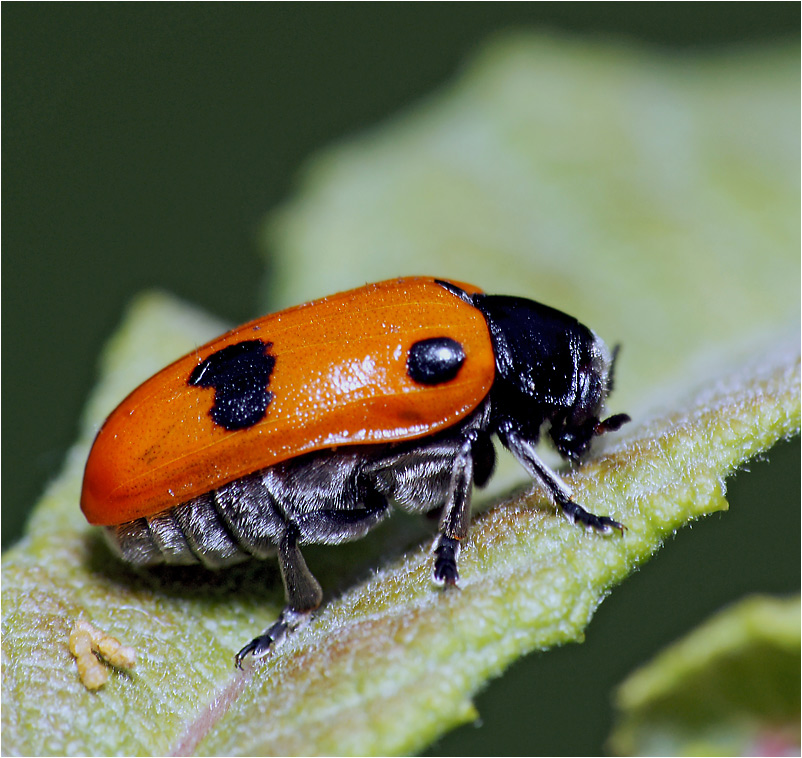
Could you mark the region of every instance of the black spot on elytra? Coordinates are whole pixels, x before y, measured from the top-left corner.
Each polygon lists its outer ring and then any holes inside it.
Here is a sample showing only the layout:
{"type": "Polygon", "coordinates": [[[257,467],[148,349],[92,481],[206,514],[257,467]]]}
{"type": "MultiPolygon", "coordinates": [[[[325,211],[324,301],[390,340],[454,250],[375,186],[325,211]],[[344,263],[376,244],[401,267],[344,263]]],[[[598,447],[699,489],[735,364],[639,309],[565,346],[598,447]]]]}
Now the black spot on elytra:
{"type": "Polygon", "coordinates": [[[215,423],[230,431],[248,428],[264,418],[267,407],[273,397],[273,393],[267,390],[276,359],[268,352],[273,344],[259,339],[242,342],[228,346],[212,354],[193,370],[188,380],[191,386],[215,388],[214,404],[209,413],[215,423]]]}
{"type": "Polygon", "coordinates": [[[460,343],[450,338],[442,337],[422,340],[415,343],[411,346],[407,361],[407,373],[416,382],[427,385],[434,385],[444,383],[451,380],[457,375],[465,360],[465,353],[460,343]]]}

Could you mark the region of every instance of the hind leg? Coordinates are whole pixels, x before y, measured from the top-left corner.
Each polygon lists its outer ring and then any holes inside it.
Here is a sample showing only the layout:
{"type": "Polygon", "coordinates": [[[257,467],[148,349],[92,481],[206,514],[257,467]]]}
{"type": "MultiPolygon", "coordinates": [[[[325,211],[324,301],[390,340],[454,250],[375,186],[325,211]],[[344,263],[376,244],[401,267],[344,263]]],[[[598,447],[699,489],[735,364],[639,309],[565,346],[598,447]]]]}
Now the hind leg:
{"type": "Polygon", "coordinates": [[[285,589],[287,604],[281,613],[277,621],[238,652],[235,659],[236,666],[242,669],[242,660],[251,654],[254,658],[261,658],[284,639],[287,633],[305,624],[320,605],[323,597],[322,588],[309,569],[297,544],[297,530],[291,526],[282,538],[278,547],[278,560],[285,589]]]}
{"type": "Polygon", "coordinates": [[[342,508],[322,508],[295,515],[293,523],[288,523],[277,548],[279,565],[284,585],[287,604],[274,624],[240,650],[235,659],[236,666],[241,668],[243,660],[249,655],[260,659],[285,639],[288,633],[306,624],[314,611],[320,607],[323,595],[321,586],[309,569],[302,554],[298,543],[335,544],[360,538],[385,516],[389,508],[386,498],[376,492],[365,490],[353,496],[363,501],[364,507],[346,509],[342,508]]]}

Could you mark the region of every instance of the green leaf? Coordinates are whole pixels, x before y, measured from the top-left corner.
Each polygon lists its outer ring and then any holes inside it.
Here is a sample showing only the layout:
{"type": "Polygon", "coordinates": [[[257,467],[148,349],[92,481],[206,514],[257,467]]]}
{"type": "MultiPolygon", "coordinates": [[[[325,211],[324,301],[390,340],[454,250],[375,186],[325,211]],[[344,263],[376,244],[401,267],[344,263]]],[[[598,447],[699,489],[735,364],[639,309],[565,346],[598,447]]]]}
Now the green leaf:
{"type": "MultiPolygon", "coordinates": [[[[274,620],[284,601],[280,578],[272,562],[216,573],[184,568],[137,573],[115,561],[78,510],[82,469],[93,433],[116,402],[153,371],[222,330],[221,324],[160,294],[138,300],[105,357],[102,379],[89,405],[80,439],[34,512],[25,539],[3,557],[3,752],[32,754],[196,752],[214,754],[396,753],[417,751],[454,725],[475,718],[471,695],[524,652],[578,639],[604,595],[684,523],[725,507],[724,479],[735,467],[799,429],[798,248],[798,127],[796,66],[795,51],[703,58],[667,59],[642,51],[515,36],[490,46],[457,84],[405,118],[322,157],[309,169],[303,193],[272,224],[287,299],[299,299],[388,275],[431,272],[545,300],[625,343],[614,404],[637,419],[592,460],[567,476],[583,505],[627,524],[624,538],[590,535],[563,521],[537,492],[499,503],[476,519],[461,556],[462,590],[443,593],[430,584],[431,543],[415,520],[395,518],[355,545],[308,551],[310,565],[328,590],[346,590],[259,668],[239,675],[232,667],[233,652],[274,620]],[[114,673],[105,688],[90,694],[80,683],[67,646],[69,630],[81,616],[139,651],[135,670],[114,673]],[[303,286],[293,267],[313,278],[303,286]]],[[[522,482],[520,472],[509,468],[499,486],[522,482]]]]}
{"type": "Polygon", "coordinates": [[[779,599],[757,596],[744,600],[720,613],[631,675],[620,687],[617,694],[618,724],[609,742],[616,755],[791,755],[799,753],[800,598],[779,599]]]}
{"type": "MultiPolygon", "coordinates": [[[[254,672],[236,674],[231,654],[258,629],[269,624],[281,606],[281,588],[275,570],[250,566],[216,574],[188,569],[135,574],[112,559],[77,509],[82,467],[92,429],[108,408],[93,402],[82,440],[34,513],[26,539],[3,558],[3,746],[6,753],[164,753],[178,749],[217,754],[382,753],[418,750],[448,727],[474,717],[469,696],[523,652],[578,639],[602,597],[677,528],[695,517],[724,508],[723,479],[735,466],[799,428],[798,360],[793,349],[742,371],[665,416],[637,426],[614,447],[568,477],[581,502],[627,524],[624,538],[590,535],[560,519],[538,493],[500,504],[476,520],[462,554],[462,590],[443,593],[431,586],[429,544],[398,559],[327,606],[309,626],[254,672]],[[100,693],[90,694],[80,684],[66,645],[70,627],[81,616],[138,649],[139,662],[131,675],[118,672],[100,693]]],[[[110,399],[109,387],[138,382],[144,345],[152,356],[196,344],[211,332],[207,321],[160,295],[139,300],[109,353],[99,395],[110,399]]]]}

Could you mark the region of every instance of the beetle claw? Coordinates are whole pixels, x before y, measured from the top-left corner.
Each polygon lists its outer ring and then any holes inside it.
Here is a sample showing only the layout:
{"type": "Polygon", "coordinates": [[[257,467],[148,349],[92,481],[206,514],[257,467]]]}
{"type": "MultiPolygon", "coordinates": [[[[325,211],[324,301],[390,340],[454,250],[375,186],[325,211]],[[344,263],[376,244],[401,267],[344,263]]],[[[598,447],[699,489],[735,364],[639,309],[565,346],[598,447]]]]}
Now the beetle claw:
{"type": "Polygon", "coordinates": [[[255,659],[260,659],[284,643],[288,633],[305,625],[310,619],[313,611],[298,611],[287,605],[284,609],[276,622],[268,628],[259,636],[255,638],[240,650],[235,657],[235,666],[240,669],[244,660],[249,656],[255,659]]]}
{"type": "Polygon", "coordinates": [[[283,619],[284,613],[279,620],[271,626],[261,635],[255,638],[240,650],[235,657],[235,666],[242,671],[242,663],[244,659],[250,656],[256,659],[260,659],[266,655],[283,641],[286,635],[288,628],[287,622],[283,619]]]}
{"type": "Polygon", "coordinates": [[[279,624],[276,624],[260,636],[255,638],[238,652],[235,657],[235,666],[242,671],[242,661],[251,655],[256,660],[266,655],[276,643],[278,638],[274,638],[272,634],[275,628],[279,624]]]}

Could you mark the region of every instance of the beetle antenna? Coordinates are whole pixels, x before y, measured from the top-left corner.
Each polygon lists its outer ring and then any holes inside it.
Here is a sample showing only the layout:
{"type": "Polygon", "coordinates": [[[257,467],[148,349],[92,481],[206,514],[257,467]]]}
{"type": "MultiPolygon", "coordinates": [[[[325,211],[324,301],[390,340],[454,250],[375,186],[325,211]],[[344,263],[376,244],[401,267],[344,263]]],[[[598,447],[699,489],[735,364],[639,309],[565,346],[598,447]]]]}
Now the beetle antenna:
{"type": "Polygon", "coordinates": [[[631,417],[624,413],[612,415],[604,420],[597,423],[593,433],[596,435],[600,435],[609,432],[618,430],[623,424],[631,421],[631,417]]]}

